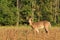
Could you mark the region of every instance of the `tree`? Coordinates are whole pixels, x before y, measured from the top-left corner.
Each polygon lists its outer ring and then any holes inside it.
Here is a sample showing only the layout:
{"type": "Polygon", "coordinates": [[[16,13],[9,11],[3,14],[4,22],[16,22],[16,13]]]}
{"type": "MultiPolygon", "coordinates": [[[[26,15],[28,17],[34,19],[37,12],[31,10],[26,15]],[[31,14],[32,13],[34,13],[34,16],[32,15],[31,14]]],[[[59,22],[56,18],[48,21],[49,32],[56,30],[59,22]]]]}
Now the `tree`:
{"type": "Polygon", "coordinates": [[[17,0],[17,21],[16,26],[19,26],[19,9],[18,11],[19,7],[19,0],[17,0]]]}

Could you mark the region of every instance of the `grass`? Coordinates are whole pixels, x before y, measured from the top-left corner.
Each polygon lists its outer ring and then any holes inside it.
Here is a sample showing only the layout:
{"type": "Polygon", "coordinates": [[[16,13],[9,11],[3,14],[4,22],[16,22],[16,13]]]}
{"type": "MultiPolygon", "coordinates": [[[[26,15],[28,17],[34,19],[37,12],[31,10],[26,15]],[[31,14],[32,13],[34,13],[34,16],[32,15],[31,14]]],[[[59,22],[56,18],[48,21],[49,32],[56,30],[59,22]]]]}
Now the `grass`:
{"type": "MultiPolygon", "coordinates": [[[[19,26],[0,26],[0,28],[16,28],[20,29],[24,28],[31,29],[31,26],[27,25],[21,25],[19,26]]],[[[60,28],[60,26],[53,26],[51,27],[52,29],[56,28],[60,28]]]]}
{"type": "Polygon", "coordinates": [[[0,26],[0,40],[60,40],[60,27],[51,27],[49,30],[50,32],[48,36],[45,32],[46,31],[40,31],[40,34],[32,33],[34,32],[29,30],[31,30],[31,27],[26,25],[21,26],[23,25],[19,26],[20,27],[15,26],[0,26]]]}

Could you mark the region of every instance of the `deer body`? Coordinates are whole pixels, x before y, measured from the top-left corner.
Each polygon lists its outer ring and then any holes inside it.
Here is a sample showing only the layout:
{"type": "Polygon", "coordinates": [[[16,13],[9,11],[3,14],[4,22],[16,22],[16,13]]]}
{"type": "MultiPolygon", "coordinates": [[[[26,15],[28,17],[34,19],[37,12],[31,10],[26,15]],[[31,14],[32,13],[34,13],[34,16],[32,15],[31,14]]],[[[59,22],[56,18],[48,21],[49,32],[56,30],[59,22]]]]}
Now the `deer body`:
{"type": "Polygon", "coordinates": [[[44,28],[46,32],[47,34],[48,32],[48,27],[52,27],[51,26],[50,22],[46,21],[42,21],[36,22],[32,22],[32,18],[30,18],[29,21],[30,26],[36,31],[39,33],[39,29],[43,29],[44,28]]]}

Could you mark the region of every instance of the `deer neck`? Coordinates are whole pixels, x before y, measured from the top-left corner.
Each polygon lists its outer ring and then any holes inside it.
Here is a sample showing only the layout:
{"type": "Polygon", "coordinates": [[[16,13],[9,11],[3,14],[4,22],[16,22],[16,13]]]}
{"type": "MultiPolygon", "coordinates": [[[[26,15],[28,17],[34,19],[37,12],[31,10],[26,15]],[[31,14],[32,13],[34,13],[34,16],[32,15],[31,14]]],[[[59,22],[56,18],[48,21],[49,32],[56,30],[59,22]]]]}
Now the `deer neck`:
{"type": "Polygon", "coordinates": [[[29,21],[30,26],[31,24],[32,26],[32,22],[33,23],[31,19],[29,21]]]}

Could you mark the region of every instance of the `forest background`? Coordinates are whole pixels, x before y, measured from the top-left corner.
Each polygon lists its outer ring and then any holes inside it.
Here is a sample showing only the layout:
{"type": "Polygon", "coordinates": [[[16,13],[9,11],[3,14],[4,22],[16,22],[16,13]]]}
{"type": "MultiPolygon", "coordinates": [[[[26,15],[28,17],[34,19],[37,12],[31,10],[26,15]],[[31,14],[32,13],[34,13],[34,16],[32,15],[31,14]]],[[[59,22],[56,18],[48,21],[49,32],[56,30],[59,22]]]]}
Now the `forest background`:
{"type": "Polygon", "coordinates": [[[60,0],[0,0],[0,24],[1,26],[10,25],[18,25],[16,26],[21,25],[29,25],[28,20],[29,17],[31,16],[33,18],[34,22],[41,21],[41,20],[45,20],[50,21],[52,25],[60,25],[60,0]]]}

